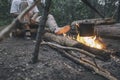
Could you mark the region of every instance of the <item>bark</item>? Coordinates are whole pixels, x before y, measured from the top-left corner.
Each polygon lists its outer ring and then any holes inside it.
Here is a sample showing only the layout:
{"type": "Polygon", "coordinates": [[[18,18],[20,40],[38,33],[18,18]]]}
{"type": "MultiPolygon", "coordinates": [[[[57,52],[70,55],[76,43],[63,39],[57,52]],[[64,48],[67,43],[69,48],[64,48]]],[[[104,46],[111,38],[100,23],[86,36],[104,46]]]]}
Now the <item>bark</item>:
{"type": "Polygon", "coordinates": [[[13,20],[11,24],[4,28],[0,33],[0,42],[2,40],[7,36],[8,36],[12,29],[15,28],[16,24],[20,21],[18,20],[22,20],[20,19],[29,12],[32,8],[38,4],[40,0],[36,0],[33,5],[27,7],[17,18],[13,20]]]}
{"type": "Polygon", "coordinates": [[[97,58],[102,60],[105,61],[109,59],[110,59],[110,55],[111,53],[110,52],[106,50],[102,50],[94,48],[89,47],[72,39],[70,39],[66,37],[60,36],[50,33],[45,33],[44,36],[44,40],[57,42],[58,44],[68,46],[79,48],[83,49],[95,55],[96,55],[97,58]]]}

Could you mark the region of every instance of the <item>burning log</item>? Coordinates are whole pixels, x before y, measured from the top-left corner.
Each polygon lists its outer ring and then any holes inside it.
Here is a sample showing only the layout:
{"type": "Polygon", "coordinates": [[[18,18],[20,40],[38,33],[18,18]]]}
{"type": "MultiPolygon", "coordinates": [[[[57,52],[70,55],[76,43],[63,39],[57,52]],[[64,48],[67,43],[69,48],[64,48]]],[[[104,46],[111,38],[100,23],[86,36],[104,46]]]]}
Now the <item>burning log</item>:
{"type": "Polygon", "coordinates": [[[75,40],[67,38],[67,37],[60,36],[50,33],[45,33],[43,38],[45,39],[43,40],[53,41],[58,43],[62,45],[74,47],[83,49],[95,55],[96,55],[96,57],[104,61],[105,61],[109,59],[110,59],[110,53],[104,50],[100,49],[92,48],[81,43],[75,40]]]}

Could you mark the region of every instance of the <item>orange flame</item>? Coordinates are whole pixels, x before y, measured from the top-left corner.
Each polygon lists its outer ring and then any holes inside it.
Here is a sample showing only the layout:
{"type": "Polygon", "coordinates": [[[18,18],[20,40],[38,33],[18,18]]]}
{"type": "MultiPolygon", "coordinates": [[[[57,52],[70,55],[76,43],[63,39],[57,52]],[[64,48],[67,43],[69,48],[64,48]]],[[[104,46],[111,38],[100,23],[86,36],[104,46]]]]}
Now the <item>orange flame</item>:
{"type": "Polygon", "coordinates": [[[96,36],[86,37],[80,37],[79,33],[77,36],[77,41],[82,43],[86,45],[87,46],[99,49],[101,49],[105,48],[105,46],[101,41],[100,43],[100,39],[99,41],[96,36]]]}

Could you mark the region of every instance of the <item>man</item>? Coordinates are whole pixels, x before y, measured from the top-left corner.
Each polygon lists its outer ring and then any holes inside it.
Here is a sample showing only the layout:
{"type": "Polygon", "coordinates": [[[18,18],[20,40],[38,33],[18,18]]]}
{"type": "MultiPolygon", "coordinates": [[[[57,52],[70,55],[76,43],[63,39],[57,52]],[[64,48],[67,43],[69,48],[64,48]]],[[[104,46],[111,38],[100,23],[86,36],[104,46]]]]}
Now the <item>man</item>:
{"type": "MultiPolygon", "coordinates": [[[[39,22],[41,17],[40,16],[38,17],[39,10],[38,9],[36,5],[32,10],[28,12],[29,13],[25,15],[20,21],[20,22],[26,24],[24,25],[25,31],[25,37],[28,39],[30,39],[31,33],[30,34],[30,29],[29,25],[32,23],[39,22]]],[[[34,0],[13,0],[11,6],[10,13],[15,17],[16,17],[28,6],[32,5],[33,1],[34,0]]],[[[54,18],[50,13],[48,16],[48,18],[46,24],[50,29],[50,30],[56,34],[62,34],[68,32],[70,30],[70,26],[69,25],[59,28],[54,18]]],[[[41,1],[45,3],[45,0],[43,0],[41,1]]]]}

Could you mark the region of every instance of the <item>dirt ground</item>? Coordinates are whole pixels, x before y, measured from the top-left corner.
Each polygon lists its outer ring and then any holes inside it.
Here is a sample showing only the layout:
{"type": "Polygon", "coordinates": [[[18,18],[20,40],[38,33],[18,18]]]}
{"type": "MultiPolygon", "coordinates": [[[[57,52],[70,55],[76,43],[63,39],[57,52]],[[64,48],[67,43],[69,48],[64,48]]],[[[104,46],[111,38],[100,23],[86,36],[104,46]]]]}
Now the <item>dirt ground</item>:
{"type": "MultiPolygon", "coordinates": [[[[57,53],[60,53],[56,51],[48,46],[44,46],[46,45],[40,47],[39,56],[39,62],[35,64],[30,64],[29,61],[31,60],[33,49],[34,51],[34,46],[35,44],[33,40],[27,41],[23,39],[17,38],[9,38],[0,43],[0,80],[107,80],[107,79],[101,76],[94,73],[94,72],[87,69],[86,69],[80,65],[78,65],[66,58],[57,53]]],[[[113,62],[109,61],[108,63],[104,65],[104,68],[108,69],[120,80],[120,62],[113,62]]],[[[106,42],[109,49],[113,49],[119,52],[120,54],[120,40],[116,40],[104,39],[105,43],[106,42]]]]}

